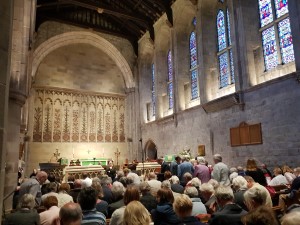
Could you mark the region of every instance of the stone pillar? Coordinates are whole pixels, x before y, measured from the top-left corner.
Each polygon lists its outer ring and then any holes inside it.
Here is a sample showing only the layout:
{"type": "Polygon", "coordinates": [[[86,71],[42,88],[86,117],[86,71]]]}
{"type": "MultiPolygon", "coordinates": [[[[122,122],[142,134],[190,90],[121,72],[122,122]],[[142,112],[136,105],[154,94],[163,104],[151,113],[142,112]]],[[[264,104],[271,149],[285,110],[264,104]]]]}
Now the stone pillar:
{"type": "Polygon", "coordinates": [[[9,1],[0,1],[0,13],[1,17],[0,22],[1,31],[0,36],[0,56],[1,60],[0,69],[0,122],[0,185],[0,197],[1,201],[0,206],[0,221],[1,223],[3,208],[2,210],[3,205],[2,202],[5,196],[4,193],[5,176],[6,158],[6,147],[7,129],[8,125],[7,121],[8,109],[8,100],[9,80],[10,62],[11,58],[10,54],[11,48],[11,34],[12,30],[13,0],[9,1]]]}
{"type": "Polygon", "coordinates": [[[300,75],[300,1],[298,0],[290,0],[288,1],[289,7],[289,12],[291,27],[291,29],[293,37],[293,44],[295,57],[296,71],[299,77],[300,75]]]}

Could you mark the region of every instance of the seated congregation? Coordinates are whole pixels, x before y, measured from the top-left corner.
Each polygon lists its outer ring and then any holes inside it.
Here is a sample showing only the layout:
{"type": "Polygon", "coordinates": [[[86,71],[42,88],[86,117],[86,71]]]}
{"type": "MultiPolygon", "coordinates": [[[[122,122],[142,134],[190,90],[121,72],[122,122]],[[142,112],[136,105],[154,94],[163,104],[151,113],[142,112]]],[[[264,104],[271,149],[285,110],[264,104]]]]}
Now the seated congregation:
{"type": "Polygon", "coordinates": [[[48,175],[43,171],[39,171],[36,176],[23,181],[18,189],[18,203],[16,211],[6,216],[4,225],[31,225],[35,224],[48,225],[78,225],[82,224],[93,225],[144,225],[148,224],[161,225],[175,224],[198,225],[208,224],[213,225],[293,225],[300,224],[300,167],[293,170],[287,166],[275,167],[272,174],[265,165],[258,167],[254,159],[248,159],[245,169],[241,166],[230,168],[222,161],[222,156],[217,153],[214,157],[214,165],[210,167],[204,157],[198,157],[194,160],[184,157],[177,156],[171,164],[166,163],[163,159],[158,160],[162,173],[158,176],[153,171],[141,177],[127,168],[99,177],[90,178],[88,174],[84,173],[82,179],[76,179],[72,176],[68,177],[68,182],[61,182],[52,175],[48,175]]]}

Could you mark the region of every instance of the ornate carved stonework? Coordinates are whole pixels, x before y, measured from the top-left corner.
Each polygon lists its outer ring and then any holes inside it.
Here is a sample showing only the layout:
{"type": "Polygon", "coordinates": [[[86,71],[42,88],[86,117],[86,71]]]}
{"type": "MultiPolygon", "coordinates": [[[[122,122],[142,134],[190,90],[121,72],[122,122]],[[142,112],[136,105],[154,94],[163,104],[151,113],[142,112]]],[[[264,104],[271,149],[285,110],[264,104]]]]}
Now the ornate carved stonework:
{"type": "Polygon", "coordinates": [[[125,114],[125,96],[106,95],[95,93],[89,93],[63,89],[49,88],[36,88],[35,89],[34,114],[33,142],[125,142],[125,114]]]}

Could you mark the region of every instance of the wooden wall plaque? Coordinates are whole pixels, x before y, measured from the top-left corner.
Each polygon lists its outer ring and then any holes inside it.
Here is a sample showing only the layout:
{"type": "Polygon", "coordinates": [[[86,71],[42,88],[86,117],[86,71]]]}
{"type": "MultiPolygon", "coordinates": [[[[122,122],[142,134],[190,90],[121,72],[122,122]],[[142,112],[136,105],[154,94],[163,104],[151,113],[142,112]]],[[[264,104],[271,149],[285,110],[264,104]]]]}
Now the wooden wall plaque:
{"type": "Polygon", "coordinates": [[[240,127],[230,128],[230,136],[231,146],[233,147],[247,145],[262,144],[262,140],[261,123],[250,125],[244,122],[243,122],[238,126],[240,127]]]}

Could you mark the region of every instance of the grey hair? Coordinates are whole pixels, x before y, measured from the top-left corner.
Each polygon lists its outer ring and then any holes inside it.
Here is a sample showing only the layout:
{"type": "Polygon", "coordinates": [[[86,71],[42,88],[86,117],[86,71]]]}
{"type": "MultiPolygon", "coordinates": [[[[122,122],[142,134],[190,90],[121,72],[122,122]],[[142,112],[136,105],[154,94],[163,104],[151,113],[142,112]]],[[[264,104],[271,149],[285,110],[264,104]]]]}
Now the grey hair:
{"type": "Polygon", "coordinates": [[[161,188],[166,188],[171,189],[171,184],[169,180],[164,180],[161,184],[161,188]]]}
{"type": "Polygon", "coordinates": [[[117,178],[120,178],[125,176],[124,172],[121,170],[120,169],[117,173],[117,178]]]}
{"type": "Polygon", "coordinates": [[[188,179],[186,180],[191,180],[193,177],[191,173],[187,172],[185,174],[184,172],[183,178],[188,179]]]}
{"type": "Polygon", "coordinates": [[[149,182],[141,182],[139,186],[139,188],[142,193],[147,192],[151,191],[149,190],[151,189],[149,184],[147,183],[149,182]]]}
{"type": "Polygon", "coordinates": [[[237,168],[235,167],[231,167],[233,168],[230,168],[229,172],[230,170],[230,174],[234,172],[238,172],[237,168]]]}
{"type": "Polygon", "coordinates": [[[194,187],[199,188],[201,185],[201,180],[197,177],[195,177],[188,183],[194,187]]]}
{"type": "Polygon", "coordinates": [[[219,188],[219,184],[220,185],[218,181],[214,179],[211,179],[207,182],[210,184],[214,187],[215,190],[218,186],[219,188]]]}
{"type": "Polygon", "coordinates": [[[264,191],[254,186],[254,187],[251,188],[247,190],[244,194],[244,199],[246,203],[252,205],[251,202],[253,201],[260,205],[265,205],[267,200],[267,191],[264,191]]]}
{"type": "Polygon", "coordinates": [[[212,184],[208,183],[203,183],[200,187],[200,191],[203,192],[213,193],[212,194],[216,191],[215,190],[212,184]]]}
{"type": "Polygon", "coordinates": [[[101,185],[108,185],[112,183],[112,179],[107,175],[103,175],[101,178],[101,185]]]}
{"type": "Polygon", "coordinates": [[[194,187],[190,186],[188,188],[187,186],[184,192],[184,194],[188,195],[190,198],[197,197],[199,196],[198,190],[194,187]]]}
{"type": "Polygon", "coordinates": [[[238,176],[234,178],[233,177],[232,183],[233,189],[236,190],[243,189],[247,189],[247,185],[248,183],[246,179],[242,176],[238,176]]]}
{"type": "Polygon", "coordinates": [[[125,191],[125,189],[122,183],[117,181],[115,181],[112,186],[111,190],[114,197],[117,198],[118,198],[124,195],[125,191]]]}
{"type": "Polygon", "coordinates": [[[222,200],[228,200],[226,201],[234,199],[233,191],[230,187],[226,186],[221,186],[223,185],[219,186],[216,190],[215,195],[217,199],[222,200]]]}
{"type": "Polygon", "coordinates": [[[18,208],[24,208],[33,209],[35,205],[35,197],[31,194],[24,194],[19,201],[17,209],[18,208]]]}
{"type": "Polygon", "coordinates": [[[214,160],[220,162],[222,162],[222,156],[219,154],[215,154],[213,157],[214,160]]]}
{"type": "Polygon", "coordinates": [[[204,157],[197,157],[197,160],[199,164],[205,165],[206,163],[206,161],[204,157]]]}
{"type": "Polygon", "coordinates": [[[179,182],[180,182],[178,177],[174,175],[173,175],[169,180],[171,184],[179,184],[179,182]]]}

